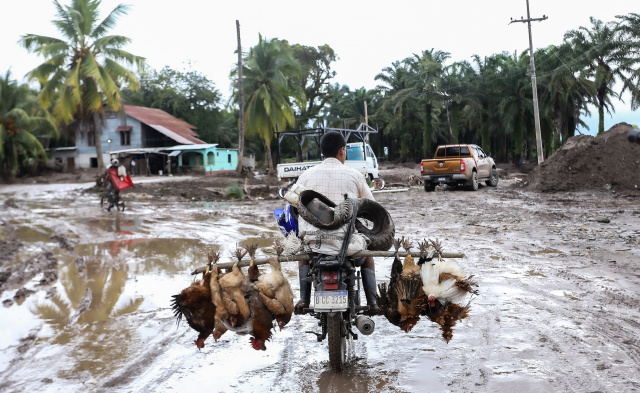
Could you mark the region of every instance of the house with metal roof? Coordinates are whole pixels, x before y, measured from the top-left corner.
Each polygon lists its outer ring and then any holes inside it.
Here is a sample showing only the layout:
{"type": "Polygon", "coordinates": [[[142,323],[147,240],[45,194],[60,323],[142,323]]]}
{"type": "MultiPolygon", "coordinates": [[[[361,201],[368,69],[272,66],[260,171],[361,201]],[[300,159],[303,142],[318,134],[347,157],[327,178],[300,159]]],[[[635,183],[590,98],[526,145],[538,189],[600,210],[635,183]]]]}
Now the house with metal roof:
{"type": "MultiPolygon", "coordinates": [[[[127,150],[138,150],[142,149],[147,152],[162,148],[171,147],[178,145],[201,145],[206,143],[199,139],[194,126],[159,109],[128,105],[124,105],[123,110],[119,112],[107,110],[105,122],[103,124],[101,138],[104,162],[108,164],[111,154],[127,150]]],[[[76,165],[81,168],[97,167],[97,158],[95,148],[95,138],[91,128],[78,130],[76,139],[77,149],[77,156],[76,165]]],[[[163,165],[157,163],[153,166],[159,166],[158,170],[162,170],[163,165]]],[[[140,173],[148,172],[148,169],[140,173]]]]}

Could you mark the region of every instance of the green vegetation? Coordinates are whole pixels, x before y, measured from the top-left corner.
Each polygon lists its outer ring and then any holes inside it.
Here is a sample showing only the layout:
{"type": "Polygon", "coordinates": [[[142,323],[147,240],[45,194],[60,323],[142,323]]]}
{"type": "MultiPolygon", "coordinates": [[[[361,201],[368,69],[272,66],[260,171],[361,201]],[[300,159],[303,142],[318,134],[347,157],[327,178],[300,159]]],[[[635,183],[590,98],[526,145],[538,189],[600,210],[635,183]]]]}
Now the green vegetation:
{"type": "MultiPolygon", "coordinates": [[[[128,7],[120,4],[102,21],[97,20],[101,0],[70,0],[71,6],[63,6],[56,0],[57,18],[53,21],[65,39],[26,34],[20,43],[27,49],[43,56],[47,60],[28,75],[40,83],[39,102],[64,128],[71,123],[82,131],[100,133],[104,108],[118,110],[123,103],[159,108],[196,126],[202,140],[229,148],[236,145],[239,119],[244,122],[246,146],[273,173],[276,144],[272,144],[277,130],[314,127],[320,125],[354,128],[363,122],[378,126],[380,132],[369,141],[380,157],[384,147],[389,147],[389,160],[416,161],[432,155],[436,144],[462,142],[479,144],[498,161],[519,163],[537,156],[535,139],[529,51],[504,52],[483,57],[473,56],[471,61],[454,61],[448,52],[432,48],[394,62],[376,75],[377,87],[370,90],[332,83],[335,73],[332,67],[338,56],[329,45],[313,47],[260,37],[258,44],[243,53],[243,82],[245,113],[238,113],[235,94],[226,107],[213,81],[198,72],[174,70],[166,67],[159,71],[142,69],[144,59],[121,50],[130,40],[124,36],[106,34],[114,28],[119,16],[126,14],[128,7]],[[127,66],[137,66],[141,71],[139,78],[127,66]]],[[[541,126],[545,156],[549,156],[582,126],[592,104],[597,108],[599,119],[598,133],[604,132],[604,114],[612,111],[614,102],[624,93],[630,94],[632,109],[640,108],[640,15],[631,13],[610,23],[591,18],[591,26],[568,31],[561,42],[535,51],[541,126]]],[[[3,98],[0,150],[4,170],[15,173],[20,164],[18,157],[44,157],[36,139],[28,136],[51,130],[35,120],[28,126],[24,116],[9,115],[13,120],[21,118],[20,138],[8,135],[7,109],[3,98]]],[[[296,141],[286,137],[280,146],[284,157],[316,159],[317,141],[312,138],[296,141]]],[[[2,82],[4,91],[25,89],[10,81],[8,72],[2,82]]],[[[29,116],[46,119],[47,115],[33,106],[29,116]]],[[[103,166],[100,142],[96,137],[99,166],[103,166]]],[[[229,74],[237,91],[237,68],[229,74]]]]}
{"type": "MultiPolygon", "coordinates": [[[[276,129],[284,130],[295,125],[293,104],[300,106],[305,102],[304,90],[290,81],[289,77],[301,77],[301,64],[294,58],[290,50],[277,39],[268,40],[260,36],[258,44],[250,50],[243,63],[243,86],[246,99],[246,104],[244,117],[246,136],[257,136],[264,142],[264,152],[271,152],[271,142],[274,138],[276,129]]],[[[274,170],[271,154],[265,154],[267,165],[272,174],[274,170]]]]}
{"type": "Polygon", "coordinates": [[[230,186],[229,186],[224,189],[223,197],[227,200],[232,199],[244,199],[245,195],[242,187],[237,183],[234,184],[230,186]]]}
{"type": "Polygon", "coordinates": [[[47,157],[41,142],[38,140],[38,136],[47,135],[53,137],[58,137],[58,130],[46,112],[37,105],[35,93],[31,91],[27,85],[18,85],[17,81],[10,79],[11,74],[8,70],[4,76],[0,78],[0,173],[3,177],[14,178],[20,167],[37,167],[37,158],[46,161],[47,157]]]}
{"type": "Polygon", "coordinates": [[[114,8],[104,20],[98,21],[100,0],[72,0],[71,6],[62,6],[58,1],[54,1],[57,11],[57,18],[53,22],[65,39],[61,39],[31,34],[23,36],[21,42],[26,49],[45,57],[46,61],[30,72],[30,79],[39,82],[42,89],[39,95],[40,105],[49,110],[62,124],[67,124],[74,120],[80,124],[80,129],[94,133],[99,172],[104,171],[104,167],[100,137],[102,123],[99,118],[104,114],[105,105],[116,111],[120,109],[122,102],[120,87],[126,84],[135,90],[140,83],[134,73],[121,64],[135,65],[141,69],[144,65],[144,59],[120,49],[131,40],[123,36],[106,34],[114,27],[118,17],[127,13],[129,7],[121,4],[114,8]]]}

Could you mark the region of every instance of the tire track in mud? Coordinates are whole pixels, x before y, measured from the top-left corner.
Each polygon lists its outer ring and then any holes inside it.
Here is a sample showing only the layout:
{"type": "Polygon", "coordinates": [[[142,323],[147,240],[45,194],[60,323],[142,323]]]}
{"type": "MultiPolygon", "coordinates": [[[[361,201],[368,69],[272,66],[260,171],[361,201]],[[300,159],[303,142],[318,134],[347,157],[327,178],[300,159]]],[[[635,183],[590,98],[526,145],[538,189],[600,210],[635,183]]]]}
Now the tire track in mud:
{"type": "MultiPolygon", "coordinates": [[[[545,195],[499,190],[473,195],[466,193],[447,193],[445,198],[427,197],[435,209],[425,215],[430,218],[420,228],[410,225],[399,229],[421,238],[426,233],[444,233],[446,249],[465,252],[467,256],[460,264],[480,281],[480,296],[472,305],[470,322],[474,325],[466,334],[479,341],[479,350],[447,351],[439,360],[446,363],[447,379],[458,386],[452,391],[474,391],[468,387],[474,385],[497,392],[496,383],[505,373],[499,368],[511,364],[519,375],[530,374],[535,381],[549,381],[541,390],[571,391],[626,391],[639,388],[634,370],[640,369],[640,349],[636,338],[640,323],[628,323],[639,317],[637,310],[638,294],[629,290],[640,287],[631,263],[624,270],[605,264],[599,274],[592,260],[616,244],[625,243],[613,232],[629,219],[620,215],[620,204],[629,202],[586,195],[584,203],[576,204],[577,198],[558,196],[545,201],[545,195]],[[616,226],[602,226],[590,220],[599,215],[616,217],[616,226]],[[530,337],[534,342],[531,348],[504,348],[530,337]],[[518,290],[515,296],[497,294],[502,286],[518,290]],[[562,250],[545,259],[543,252],[536,256],[531,250],[562,250]],[[501,340],[500,334],[512,334],[513,329],[520,329],[522,335],[501,340]],[[568,243],[561,234],[567,231],[575,237],[568,243]],[[551,293],[564,289],[568,295],[560,297],[551,293]],[[522,352],[523,359],[511,363],[501,357],[518,359],[522,352]],[[460,367],[471,371],[465,376],[456,370],[460,367]],[[591,304],[603,304],[603,311],[595,310],[591,304]],[[582,227],[588,228],[588,237],[579,232],[582,227]],[[496,296],[496,304],[485,301],[492,296],[496,296]],[[576,271],[566,269],[576,264],[580,268],[576,271]],[[585,254],[576,257],[573,250],[585,254]]],[[[402,205],[393,208],[392,218],[404,222],[411,214],[412,209],[402,205]]]]}
{"type": "MultiPolygon", "coordinates": [[[[566,370],[571,370],[570,374],[578,376],[570,383],[564,382],[562,389],[569,391],[585,391],[592,390],[597,386],[605,391],[616,388],[607,382],[616,378],[627,386],[638,387],[638,380],[633,378],[633,373],[625,374],[630,377],[622,377],[624,371],[616,374],[607,358],[584,362],[589,355],[593,353],[593,343],[585,339],[597,340],[602,352],[610,357],[615,356],[615,352],[622,352],[631,359],[632,364],[631,369],[636,368],[640,365],[640,350],[634,337],[637,333],[637,326],[631,326],[623,319],[618,321],[617,316],[633,312],[634,308],[623,309],[612,303],[607,295],[611,293],[608,289],[603,291],[599,288],[602,284],[591,278],[553,266],[542,268],[545,279],[538,279],[532,282],[522,279],[514,286],[535,297],[525,296],[517,299],[524,305],[532,306],[539,312],[544,312],[545,317],[539,317],[543,320],[570,321],[578,328],[566,327],[553,329],[554,325],[534,324],[528,326],[527,331],[534,330],[546,347],[551,347],[551,352],[544,358],[557,359],[564,364],[563,370],[557,371],[550,367],[549,372],[558,382],[566,378],[566,370]],[[556,288],[568,288],[563,299],[549,294],[556,288]],[[604,304],[610,309],[606,314],[589,304],[604,304]],[[575,353],[582,355],[582,362],[576,362],[575,353]],[[603,380],[600,375],[603,371],[611,377],[603,380]],[[580,291],[580,295],[567,294],[580,291]]],[[[638,302],[630,295],[618,295],[618,299],[626,299],[619,305],[626,306],[638,302]]]]}

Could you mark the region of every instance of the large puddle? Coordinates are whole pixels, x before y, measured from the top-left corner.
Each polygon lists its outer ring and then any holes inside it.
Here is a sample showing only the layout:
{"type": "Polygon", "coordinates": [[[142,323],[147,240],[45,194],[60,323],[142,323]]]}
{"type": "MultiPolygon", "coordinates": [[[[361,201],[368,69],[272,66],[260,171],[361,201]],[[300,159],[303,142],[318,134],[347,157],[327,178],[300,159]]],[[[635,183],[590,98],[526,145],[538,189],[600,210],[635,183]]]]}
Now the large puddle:
{"type": "MultiPolygon", "coordinates": [[[[213,244],[221,245],[223,259],[230,259],[238,241],[247,240],[264,248],[272,247],[275,225],[256,225],[256,220],[229,216],[231,207],[229,203],[172,204],[135,203],[125,212],[108,212],[98,209],[94,196],[82,196],[58,204],[48,193],[40,194],[38,189],[16,193],[29,199],[22,205],[12,198],[12,235],[25,245],[7,266],[26,261],[48,250],[52,252],[58,266],[58,280],[45,291],[38,286],[43,274],[38,274],[23,287],[29,292],[25,299],[14,298],[17,288],[7,288],[0,298],[4,305],[0,322],[0,375],[6,376],[3,384],[18,390],[29,385],[28,378],[22,379],[25,364],[17,360],[23,355],[35,360],[29,363],[28,373],[36,375],[41,386],[57,392],[56,381],[72,381],[86,386],[99,385],[116,370],[120,370],[146,350],[146,342],[158,336],[157,325],[176,327],[169,305],[171,295],[178,293],[194,279],[189,272],[207,262],[207,253],[213,244]],[[60,246],[54,235],[62,236],[73,246],[66,249],[60,246]]],[[[192,331],[183,323],[173,334],[189,335],[192,331]]]]}

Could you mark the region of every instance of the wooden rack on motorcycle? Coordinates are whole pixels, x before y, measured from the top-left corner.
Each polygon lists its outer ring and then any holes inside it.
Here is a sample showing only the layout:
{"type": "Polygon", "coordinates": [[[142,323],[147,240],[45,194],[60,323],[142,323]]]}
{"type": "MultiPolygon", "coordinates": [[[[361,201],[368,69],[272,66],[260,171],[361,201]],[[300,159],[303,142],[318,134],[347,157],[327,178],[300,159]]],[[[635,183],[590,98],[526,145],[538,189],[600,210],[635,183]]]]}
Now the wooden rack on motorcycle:
{"type": "MultiPolygon", "coordinates": [[[[422,254],[419,251],[405,252],[400,251],[397,253],[393,251],[361,251],[351,256],[352,258],[356,258],[369,256],[376,257],[393,257],[397,255],[400,257],[405,257],[410,254],[413,257],[418,257],[422,254]]],[[[286,256],[282,255],[278,257],[278,262],[295,262],[309,260],[311,255],[304,253],[286,256]]],[[[249,266],[250,262],[249,260],[242,260],[240,261],[221,262],[214,264],[220,269],[231,269],[236,262],[239,267],[244,267],[249,266]]],[[[465,258],[465,254],[458,252],[442,252],[439,257],[446,259],[465,258]]],[[[271,258],[266,258],[262,259],[254,259],[254,265],[259,265],[268,264],[271,258]]],[[[193,275],[204,273],[207,269],[207,265],[195,269],[190,273],[193,275]]]]}

